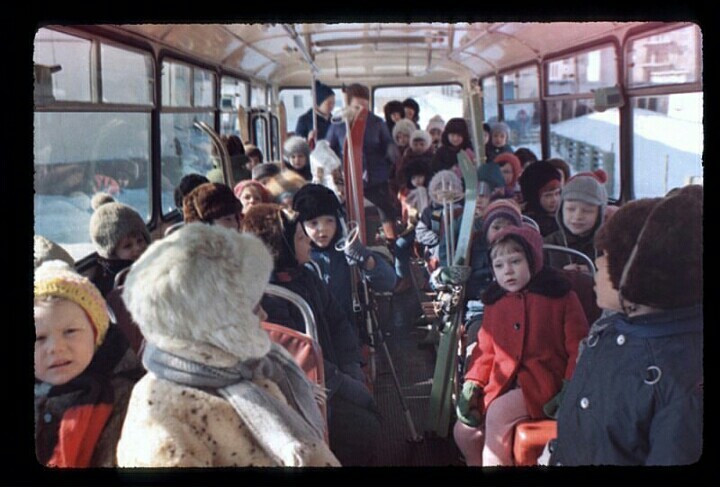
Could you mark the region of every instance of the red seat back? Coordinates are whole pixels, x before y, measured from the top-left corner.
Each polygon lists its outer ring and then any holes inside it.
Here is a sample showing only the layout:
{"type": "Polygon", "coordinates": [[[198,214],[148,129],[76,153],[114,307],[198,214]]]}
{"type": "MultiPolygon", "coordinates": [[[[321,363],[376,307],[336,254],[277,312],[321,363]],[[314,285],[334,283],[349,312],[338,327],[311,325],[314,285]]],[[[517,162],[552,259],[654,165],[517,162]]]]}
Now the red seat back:
{"type": "Polygon", "coordinates": [[[535,420],[521,422],[516,425],[513,447],[513,455],[516,466],[535,466],[545,447],[550,440],[557,437],[557,422],[554,420],[535,420]]]}

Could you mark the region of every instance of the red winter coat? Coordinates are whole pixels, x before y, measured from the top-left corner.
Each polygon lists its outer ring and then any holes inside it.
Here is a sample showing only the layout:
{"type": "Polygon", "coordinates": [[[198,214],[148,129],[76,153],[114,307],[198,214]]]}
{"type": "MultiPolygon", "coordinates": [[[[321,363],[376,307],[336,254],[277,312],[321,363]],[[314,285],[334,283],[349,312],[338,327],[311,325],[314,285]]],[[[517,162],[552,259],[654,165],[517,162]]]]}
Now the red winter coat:
{"type": "Polygon", "coordinates": [[[465,379],[477,382],[483,389],[483,406],[484,412],[494,400],[511,389],[516,378],[522,390],[528,412],[533,419],[544,418],[543,406],[560,391],[563,379],[570,379],[574,371],[579,343],[588,333],[589,327],[582,307],[577,296],[570,288],[570,283],[554,269],[545,268],[535,275],[523,292],[507,293],[495,281],[488,287],[482,297],[485,308],[483,322],[478,334],[478,341],[471,355],[465,379]]]}

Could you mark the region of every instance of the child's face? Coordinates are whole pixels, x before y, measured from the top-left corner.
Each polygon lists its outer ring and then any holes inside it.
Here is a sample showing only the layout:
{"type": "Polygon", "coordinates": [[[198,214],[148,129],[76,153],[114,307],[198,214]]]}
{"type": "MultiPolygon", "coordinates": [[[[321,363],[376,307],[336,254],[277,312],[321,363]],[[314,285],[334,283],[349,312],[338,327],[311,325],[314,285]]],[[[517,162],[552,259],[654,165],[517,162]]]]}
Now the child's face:
{"type": "Polygon", "coordinates": [[[305,155],[301,153],[293,153],[289,159],[289,163],[296,169],[301,169],[305,167],[307,163],[307,159],[305,155]]]}
{"type": "Polygon", "coordinates": [[[296,226],[296,231],[294,239],[294,244],[296,260],[301,264],[304,264],[310,261],[311,257],[311,241],[310,239],[303,229],[303,226],[296,226]]]}
{"type": "Polygon", "coordinates": [[[580,236],[587,235],[593,228],[597,220],[599,211],[599,206],[586,203],[581,201],[573,200],[567,200],[563,202],[563,207],[562,211],[564,224],[573,235],[580,236]]]}
{"type": "Polygon", "coordinates": [[[560,202],[561,194],[561,188],[556,189],[547,191],[540,194],[540,205],[546,212],[550,214],[554,214],[557,210],[560,202]]]}
{"type": "Polygon", "coordinates": [[[520,247],[511,242],[499,244],[497,249],[493,249],[492,268],[496,279],[501,287],[508,292],[516,292],[520,291],[529,283],[531,276],[529,264],[525,255],[520,249],[520,247]]]}
{"type": "Polygon", "coordinates": [[[398,132],[395,137],[396,144],[401,147],[406,147],[409,143],[409,137],[408,133],[398,132]]]}
{"type": "Polygon", "coordinates": [[[260,191],[253,186],[248,186],[243,189],[239,198],[239,199],[243,207],[243,213],[246,213],[250,208],[256,204],[258,204],[262,202],[260,191]]]}
{"type": "Polygon", "coordinates": [[[608,258],[607,253],[595,259],[596,269],[597,269],[594,277],[596,298],[597,305],[602,309],[606,309],[614,311],[622,311],[622,307],[620,301],[618,292],[613,286],[610,278],[608,258]]]}
{"type": "Polygon", "coordinates": [[[259,156],[253,155],[249,156],[249,160],[246,166],[251,170],[252,170],[252,168],[261,163],[260,158],[259,156]]]}
{"type": "Polygon", "coordinates": [[[239,221],[237,216],[234,212],[233,214],[229,214],[213,220],[213,224],[225,227],[230,229],[239,230],[240,226],[239,225],[239,221]]]}
{"type": "Polygon", "coordinates": [[[507,219],[502,217],[498,217],[492,221],[488,229],[486,238],[488,243],[492,244],[499,232],[504,228],[513,224],[507,219]]]}
{"type": "Polygon", "coordinates": [[[506,133],[502,132],[493,132],[491,138],[492,136],[492,142],[493,146],[497,147],[501,147],[506,145],[507,141],[507,137],[506,133]]]}
{"type": "Polygon", "coordinates": [[[482,195],[478,195],[476,201],[475,211],[474,216],[477,217],[482,217],[486,209],[490,203],[491,195],[487,194],[482,195]]]}
{"type": "Polygon", "coordinates": [[[508,163],[504,163],[500,168],[502,174],[506,185],[510,185],[514,177],[513,172],[512,165],[508,163]]]}
{"type": "Polygon", "coordinates": [[[458,147],[462,145],[463,141],[463,136],[459,134],[455,133],[449,133],[448,136],[448,140],[451,145],[455,147],[458,147]]]}
{"type": "Polygon", "coordinates": [[[407,107],[404,107],[405,116],[406,118],[411,120],[414,118],[415,114],[415,110],[411,107],[405,106],[407,107]]]}
{"type": "Polygon", "coordinates": [[[414,187],[424,187],[425,185],[425,175],[420,174],[416,174],[411,177],[411,182],[414,187]]]}
{"type": "Polygon", "coordinates": [[[34,309],[35,330],[36,334],[34,359],[35,365],[35,378],[53,385],[60,385],[68,382],[83,372],[91,362],[95,349],[94,333],[88,317],[80,306],[72,301],[64,299],[49,301],[41,301],[35,304],[34,309]]]}
{"type": "Polygon", "coordinates": [[[396,123],[397,122],[401,119],[404,118],[404,113],[396,112],[394,112],[390,114],[391,120],[396,123]]]}
{"type": "Polygon", "coordinates": [[[440,142],[442,134],[442,130],[437,128],[434,128],[429,131],[433,143],[440,142]]]}
{"type": "Polygon", "coordinates": [[[426,143],[424,139],[416,139],[411,141],[411,148],[413,152],[418,153],[422,153],[426,151],[427,147],[426,143]]]}
{"type": "Polygon", "coordinates": [[[114,254],[118,259],[136,261],[147,248],[148,244],[142,234],[138,232],[131,232],[120,240],[115,249],[114,254]]]}
{"type": "Polygon", "coordinates": [[[321,248],[329,246],[337,230],[337,222],[335,217],[330,215],[324,215],[303,222],[303,226],[311,241],[321,248]]]}

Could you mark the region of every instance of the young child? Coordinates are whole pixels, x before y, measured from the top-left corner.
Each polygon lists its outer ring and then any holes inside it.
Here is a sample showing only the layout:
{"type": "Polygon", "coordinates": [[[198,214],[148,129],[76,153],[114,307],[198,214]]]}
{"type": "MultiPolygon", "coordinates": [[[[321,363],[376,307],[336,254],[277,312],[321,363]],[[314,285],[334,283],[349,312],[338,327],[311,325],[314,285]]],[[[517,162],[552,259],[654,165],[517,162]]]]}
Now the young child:
{"type": "MultiPolygon", "coordinates": [[[[597,255],[594,243],[594,237],[596,232],[602,224],[607,204],[607,192],[604,185],[608,175],[600,169],[593,172],[588,172],[577,174],[567,181],[561,192],[561,202],[558,208],[556,219],[558,224],[558,230],[544,237],[544,243],[569,247],[586,255],[595,262],[597,255]]],[[[587,265],[578,257],[550,252],[545,255],[549,265],[554,267],[585,272],[590,272],[587,265]]]]}
{"type": "Polygon", "coordinates": [[[432,139],[431,144],[431,148],[434,154],[437,150],[441,143],[442,134],[444,130],[445,126],[445,122],[440,115],[435,114],[429,121],[426,130],[430,135],[432,139]]]}
{"type": "Polygon", "coordinates": [[[104,298],[114,288],[115,276],[121,271],[134,263],[141,255],[151,242],[151,237],[143,219],[133,208],[115,201],[113,197],[104,193],[94,194],[90,204],[94,210],[90,219],[89,228],[90,236],[98,255],[96,267],[90,279],[100,291],[104,298]]]}
{"type": "Polygon", "coordinates": [[[35,438],[37,459],[42,465],[65,468],[116,467],[115,452],[132,387],[142,375],[142,368],[123,335],[110,323],[105,302],[99,291],[88,279],[74,271],[67,263],[55,259],[43,263],[35,271],[34,292],[35,348],[35,438]]]}
{"type": "Polygon", "coordinates": [[[572,376],[579,342],[587,334],[588,325],[577,296],[570,289],[570,284],[552,268],[543,268],[542,237],[534,228],[509,226],[500,231],[491,248],[490,254],[495,281],[481,294],[485,310],[476,345],[471,354],[457,405],[457,420],[454,430],[454,437],[469,466],[513,465],[512,446],[515,424],[522,420],[544,418],[543,406],[561,390],[563,382],[572,376]]]}
{"type": "Polygon", "coordinates": [[[384,105],[383,109],[387,125],[391,135],[394,127],[397,122],[405,117],[404,108],[402,102],[398,100],[391,100],[384,105]]]}
{"type": "Polygon", "coordinates": [[[312,174],[310,164],[310,147],[307,141],[303,138],[299,136],[294,136],[287,139],[283,145],[284,155],[283,163],[284,169],[294,172],[303,177],[304,180],[308,182],[312,181],[312,174]]]}
{"type": "Polygon", "coordinates": [[[522,172],[520,160],[512,153],[506,152],[500,154],[495,157],[494,162],[499,166],[504,178],[504,187],[498,190],[498,198],[509,198],[521,203],[521,193],[518,181],[522,172]]]}
{"type": "Polygon", "coordinates": [[[390,189],[393,194],[400,192],[402,188],[406,186],[408,177],[405,169],[410,160],[416,160],[420,159],[427,162],[427,166],[429,171],[432,161],[433,153],[430,148],[431,140],[430,136],[426,131],[418,130],[414,130],[410,135],[409,144],[400,158],[396,161],[391,170],[389,181],[390,189]]]}
{"type": "Polygon", "coordinates": [[[486,145],[486,156],[487,162],[493,162],[498,155],[506,152],[513,153],[513,148],[509,145],[510,134],[510,130],[507,124],[503,122],[494,122],[490,127],[490,140],[486,145]]]}
{"type": "Polygon", "coordinates": [[[118,465],[124,467],[339,466],[323,439],[324,422],[314,398],[315,388],[283,347],[272,342],[260,325],[264,316],[259,304],[272,268],[272,258],[263,243],[255,236],[193,221],[154,244],[128,274],[123,299],[132,317],[138,324],[147,342],[142,358],[149,372],[133,388],[117,450],[118,465]]]}
{"type": "Polygon", "coordinates": [[[261,150],[257,146],[250,144],[245,145],[245,154],[249,160],[246,164],[247,169],[251,171],[258,165],[264,163],[263,155],[261,150]]]}
{"type": "Polygon", "coordinates": [[[472,149],[472,144],[466,121],[462,118],[452,118],[446,124],[441,137],[441,145],[434,154],[431,166],[433,175],[442,170],[453,170],[460,178],[461,174],[458,166],[457,153],[462,150],[466,151],[474,162],[474,155],[472,149]]]}
{"type": "Polygon", "coordinates": [[[393,166],[390,173],[390,180],[393,180],[401,163],[403,157],[406,151],[410,147],[411,135],[416,129],[414,123],[408,119],[400,119],[394,126],[392,133],[393,140],[395,144],[396,153],[393,159],[393,166]]]}
{"type": "Polygon", "coordinates": [[[558,230],[556,215],[560,202],[562,183],[561,173],[552,165],[546,161],[539,161],[531,164],[523,171],[519,179],[520,188],[525,202],[523,213],[535,221],[539,226],[541,235],[544,237],[558,230]]]}
{"type": "Polygon", "coordinates": [[[183,200],[186,195],[195,188],[204,183],[210,182],[208,178],[199,174],[191,173],[183,176],[174,191],[174,201],[177,209],[182,213],[183,204],[183,200]]]}
{"type": "Polygon", "coordinates": [[[420,129],[419,122],[419,117],[420,108],[418,103],[412,98],[407,98],[402,102],[404,110],[404,117],[413,123],[416,129],[420,129]]]}
{"type": "Polygon", "coordinates": [[[353,241],[351,245],[343,251],[336,250],[335,246],[343,236],[343,229],[341,224],[344,220],[340,204],[334,192],[324,186],[317,184],[307,184],[296,193],[293,202],[293,210],[298,213],[298,219],[312,243],[311,259],[319,266],[322,278],[332,295],[342,307],[348,319],[355,320],[353,308],[351,265],[357,265],[362,274],[367,278],[369,287],[378,292],[392,292],[396,282],[395,273],[390,265],[379,253],[373,252],[362,244],[359,238],[353,241]]]}
{"type": "Polygon", "coordinates": [[[233,190],[236,197],[242,205],[241,216],[245,214],[252,206],[262,203],[268,203],[272,201],[272,197],[263,184],[254,180],[246,180],[238,183],[233,190]]]}
{"type": "MultiPolygon", "coordinates": [[[[362,357],[359,342],[358,330],[347,317],[344,309],[336,300],[320,277],[304,265],[310,260],[311,242],[295,213],[284,210],[278,204],[259,204],[250,209],[243,222],[243,229],[258,236],[268,247],[274,258],[274,267],[270,282],[295,292],[305,299],[313,311],[323,356],[326,387],[328,391],[328,420],[330,447],[344,466],[365,466],[373,461],[377,451],[376,443],[379,437],[380,421],[374,398],[365,384],[365,375],[361,367],[362,357]]],[[[304,325],[298,310],[287,302],[278,298],[264,297],[261,304],[268,316],[268,321],[303,331],[304,325]]]]}
{"type": "Polygon", "coordinates": [[[602,253],[597,259],[596,287],[598,304],[607,313],[594,323],[587,338],[581,344],[575,373],[564,391],[557,416],[557,440],[551,442],[550,464],[571,466],[608,465],[649,466],[692,465],[698,462],[708,445],[703,439],[703,187],[691,184],[670,197],[635,200],[624,205],[598,230],[595,238],[596,246],[602,253]]]}
{"type": "Polygon", "coordinates": [[[265,182],[265,186],[271,197],[271,201],[279,204],[288,210],[292,209],[292,203],[294,195],[309,182],[296,172],[284,170],[278,174],[270,178],[265,182]]]}
{"type": "Polygon", "coordinates": [[[232,190],[226,184],[208,183],[199,186],[189,193],[183,200],[183,211],[186,223],[199,222],[226,227],[238,231],[240,226],[241,203],[235,196],[232,190]]]}

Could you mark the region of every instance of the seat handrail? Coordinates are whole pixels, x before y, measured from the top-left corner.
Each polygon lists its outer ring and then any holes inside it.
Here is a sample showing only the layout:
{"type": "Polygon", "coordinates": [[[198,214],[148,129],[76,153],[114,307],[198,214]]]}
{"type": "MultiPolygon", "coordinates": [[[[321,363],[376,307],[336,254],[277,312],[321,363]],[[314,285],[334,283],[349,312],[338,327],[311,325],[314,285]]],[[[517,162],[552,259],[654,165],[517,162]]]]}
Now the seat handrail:
{"type": "Polygon", "coordinates": [[[314,314],[310,306],[305,299],[296,293],[285,288],[274,284],[268,284],[265,290],[265,294],[287,300],[298,308],[303,318],[305,325],[305,333],[315,341],[319,343],[317,329],[317,325],[314,314]]]}
{"type": "Polygon", "coordinates": [[[589,270],[593,275],[597,272],[594,264],[592,260],[585,254],[577,250],[567,247],[559,245],[549,244],[543,244],[543,249],[561,252],[576,256],[583,260],[588,266],[589,270]]]}
{"type": "Polygon", "coordinates": [[[530,217],[525,215],[521,215],[521,218],[523,222],[528,224],[534,228],[539,232],[540,228],[538,224],[535,220],[530,217]]]}

